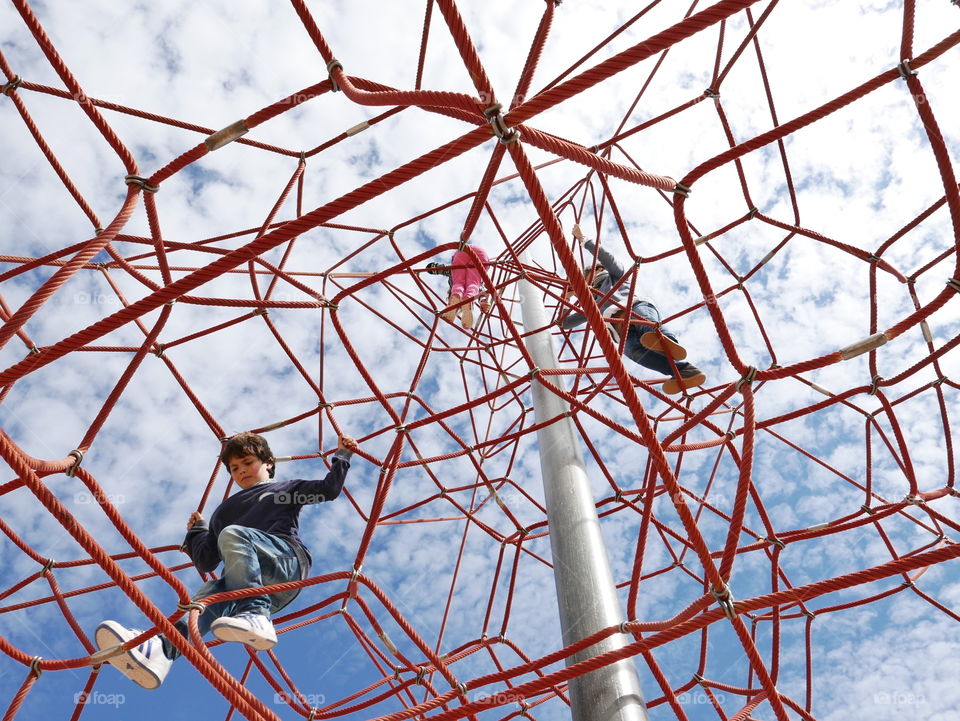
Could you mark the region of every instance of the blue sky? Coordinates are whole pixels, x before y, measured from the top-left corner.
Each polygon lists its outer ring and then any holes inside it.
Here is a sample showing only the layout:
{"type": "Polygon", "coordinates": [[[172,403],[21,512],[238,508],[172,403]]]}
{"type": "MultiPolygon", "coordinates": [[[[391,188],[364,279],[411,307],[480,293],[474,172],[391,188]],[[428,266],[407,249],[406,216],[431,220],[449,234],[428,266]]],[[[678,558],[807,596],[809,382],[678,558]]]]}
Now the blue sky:
{"type": "MultiPolygon", "coordinates": [[[[493,455],[483,451],[398,469],[362,569],[426,644],[440,654],[500,633],[533,660],[561,649],[535,436],[527,435],[493,455]],[[509,586],[517,526],[489,495],[492,487],[521,527],[539,529],[521,545],[516,586],[509,586]],[[479,509],[467,524],[459,508],[479,509]]],[[[365,441],[347,482],[348,498],[304,510],[300,522],[320,573],[351,572],[397,423],[372,395],[383,392],[400,415],[410,392],[437,413],[505,384],[489,366],[528,371],[497,313],[473,334],[434,318],[447,290],[444,278],[396,273],[385,283],[350,293],[337,311],[346,336],[375,381],[372,389],[346,354],[327,310],[274,308],[268,317],[334,409],[269,433],[276,454],[306,456],[336,447],[334,425],[365,441]]],[[[33,10],[87,95],[212,128],[223,127],[327,76],[323,63],[290,6],[190,2],[39,4],[33,10]]],[[[149,547],[176,545],[216,466],[217,437],[171,371],[175,369],[224,433],[261,427],[317,409],[317,397],[260,317],[145,357],[83,461],[126,521],[149,547]]],[[[944,194],[932,153],[902,80],[789,137],[785,145],[802,227],[871,253],[944,194]]],[[[814,717],[947,720],[958,706],[956,620],[907,588],[862,608],[818,614],[812,622],[814,717]]],[[[844,404],[757,432],[752,481],[766,517],[749,501],[743,538],[794,533],[907,495],[902,451],[876,397],[861,393],[844,404]]],[[[745,284],[718,301],[741,358],[760,368],[818,357],[870,335],[869,265],[836,248],[796,235],[745,284]]],[[[155,198],[165,241],[187,243],[235,233],[209,247],[227,251],[250,243],[297,166],[297,156],[385,109],[355,105],[341,93],[324,95],[255,129],[247,138],[291,150],[292,157],[233,143],[169,178],[155,198]]],[[[491,141],[333,219],[340,226],[309,229],[293,245],[284,269],[328,298],[360,279],[317,274],[377,272],[458,237],[471,202],[446,203],[476,190],[493,148],[491,141]]],[[[757,35],[780,123],[797,117],[898,63],[902,9],[880,2],[779,4],[757,35]]],[[[0,426],[25,453],[46,460],[63,458],[84,436],[133,354],[127,351],[75,352],[21,379],[0,403],[0,426]]],[[[651,58],[534,119],[531,126],[591,147],[615,133],[642,84],[653,79],[625,123],[626,130],[698,96],[710,83],[719,38],[715,27],[673,47],[658,70],[651,58]]],[[[92,225],[53,173],[8,98],[0,98],[1,255],[41,256],[93,237],[92,225]]],[[[392,655],[355,600],[340,615],[341,579],[306,589],[290,610],[320,620],[282,635],[275,655],[313,706],[335,703],[390,675],[370,660],[346,616],[382,654],[392,655]]],[[[466,132],[463,122],[413,108],[404,111],[307,160],[301,212],[310,211],[466,132]]],[[[310,5],[315,19],[349,74],[403,89],[414,87],[424,5],[361,0],[310,5]]],[[[602,528],[625,610],[649,474],[647,450],[586,413],[578,413],[592,493],[604,515],[602,528]]],[[[779,554],[778,588],[807,584],[883,563],[959,534],[912,507],[875,525],[789,543],[779,554]]],[[[124,196],[124,167],[74,102],[20,90],[28,111],[103,225],[114,219],[124,196]]],[[[652,189],[610,179],[610,197],[594,175],[572,198],[608,249],[650,258],[680,245],[671,205],[652,189]],[[625,221],[620,232],[610,200],[625,221]]],[[[702,572],[667,492],[659,489],[642,561],[645,576],[632,617],[646,621],[667,620],[703,594],[702,572]]],[[[37,346],[50,345],[118,310],[164,282],[151,257],[138,272],[81,270],[24,327],[37,346]]],[[[146,692],[104,667],[82,719],[225,718],[229,705],[186,661],[180,661],[160,691],[146,692]]],[[[697,306],[670,323],[718,393],[738,378],[718,339],[687,257],[680,251],[643,267],[637,284],[669,315],[697,306]]],[[[937,377],[930,367],[888,390],[921,491],[942,488],[952,474],[945,446],[958,424],[956,387],[914,391],[937,377]]],[[[678,178],[729,147],[713,103],[702,102],[621,142],[611,159],[678,178]]],[[[510,97],[544,7],[498,0],[459,8],[498,94],[510,97]]],[[[742,440],[667,453],[682,485],[707,502],[697,527],[712,550],[723,548],[736,487],[742,440]]],[[[497,400],[410,433],[400,463],[442,455],[487,442],[532,422],[529,391],[497,400]]],[[[630,3],[581,2],[559,5],[532,89],[544,87],[638,11],[630,3]]],[[[51,592],[38,580],[0,601],[0,636],[28,654],[56,660],[84,656],[83,647],[55,604],[18,608],[51,592]]],[[[757,417],[768,420],[825,400],[814,384],[836,394],[869,383],[874,370],[864,356],[757,388],[757,417]]],[[[788,235],[772,225],[749,221],[699,247],[713,290],[727,290],[788,235]]],[[[78,561],[86,554],[26,489],[0,495],[0,517],[42,557],[78,561]]],[[[732,64],[720,101],[736,143],[773,127],[752,46],[732,64]]],[[[104,116],[148,176],[200,141],[204,135],[105,110],[104,116]]],[[[519,179],[497,184],[473,237],[495,258],[537,221],[519,179]]],[[[750,210],[729,164],[699,179],[684,211],[701,235],[716,231],[750,210]]],[[[770,145],[742,159],[752,202],[765,216],[794,223],[781,156],[770,145]]],[[[955,245],[955,232],[943,207],[884,253],[885,260],[907,276],[955,245]]],[[[25,81],[62,87],[12,5],[0,6],[0,52],[25,81]]],[[[954,48],[919,75],[956,165],[960,109],[952,98],[960,66],[954,48]]],[[[470,78],[435,6],[422,87],[473,94],[470,78]]],[[[68,718],[89,672],[83,669],[44,673],[17,718],[68,718]]],[[[77,480],[54,474],[43,481],[111,554],[130,550],[77,480]]],[[[725,622],[710,625],[706,679],[739,687],[754,683],[741,645],[725,622]]],[[[119,590],[108,588],[69,598],[69,608],[88,636],[104,617],[142,626],[146,618],[119,590]]],[[[805,617],[782,621],[778,689],[802,704],[805,696],[805,617]]],[[[180,300],[159,337],[165,345],[236,319],[248,311],[180,300]]],[[[587,363],[598,370],[563,385],[583,393],[607,374],[590,330],[553,338],[565,369],[587,363]]],[[[681,9],[660,3],[576,70],[584,70],[682,19],[681,9]]],[[[739,556],[730,585],[738,601],[771,592],[774,566],[767,548],[739,556]]],[[[653,653],[674,689],[695,673],[703,639],[695,634],[658,647],[653,653]]],[[[922,53],[956,26],[958,7],[937,0],[918,1],[914,48],[922,53]]],[[[929,353],[920,328],[914,328],[876,352],[877,374],[891,378],[929,353]]],[[[878,276],[878,327],[887,329],[914,310],[909,287],[882,271],[878,276]]],[[[661,440],[710,399],[702,395],[673,409],[642,390],[640,400],[661,440]]],[[[956,614],[960,593],[954,562],[927,569],[915,587],[956,614]]],[[[522,661],[506,644],[450,664],[458,679],[468,681],[522,661]]],[[[425,657],[374,594],[362,589],[362,600],[403,656],[417,664],[425,657]]],[[[4,303],[15,311],[55,271],[49,265],[0,283],[4,303]]],[[[0,586],[5,590],[41,567],[0,536],[0,586]]],[[[255,298],[248,274],[231,272],[192,291],[192,298],[255,298]]],[[[537,173],[554,202],[586,175],[585,167],[562,161],[537,173]]],[[[895,577],[810,601],[814,612],[898,588],[903,578],[895,577]]],[[[955,252],[915,280],[918,302],[931,302],[955,268],[955,252]]],[[[589,403],[592,410],[633,430],[634,421],[615,386],[589,403]]],[[[960,334],[956,298],[928,321],[935,348],[960,334]]],[[[281,719],[299,718],[254,669],[245,684],[281,719]]],[[[88,565],[54,572],[64,591],[107,582],[106,574],[88,565]]],[[[167,253],[174,280],[217,257],[198,248],[167,253]]],[[[15,695],[26,669],[0,654],[0,709],[15,695]]],[[[374,719],[430,697],[420,686],[401,704],[394,698],[340,718],[374,719]]],[[[717,718],[701,688],[679,696],[687,719],[717,718]]],[[[250,660],[244,649],[221,644],[212,653],[238,679],[250,660]]],[[[148,578],[139,587],[168,615],[178,600],[167,584],[148,578]]],[[[97,346],[139,346],[144,332],[131,323],[92,343],[97,346]]],[[[742,12],[725,24],[724,64],[749,29],[742,12]]],[[[721,431],[743,427],[742,407],[733,400],[710,419],[721,431]]],[[[542,233],[531,244],[533,262],[554,273],[560,266],[542,233]]],[[[311,459],[280,464],[281,477],[311,477],[325,470],[311,459]]],[[[122,233],[132,238],[151,235],[141,199],[122,233]]],[[[568,718],[566,706],[552,698],[530,712],[539,721],[568,718]]],[[[771,668],[771,622],[756,620],[757,647],[771,668]]],[[[15,365],[27,351],[17,337],[0,350],[0,369],[15,365]]],[[[647,699],[662,695],[643,658],[635,658],[647,699]]],[[[152,247],[121,238],[111,245],[123,258],[148,253],[152,247]]],[[[273,300],[310,301],[308,293],[281,281],[273,300]]],[[[957,523],[957,500],[946,496],[929,506],[957,523]]],[[[960,379],[957,349],[940,359],[942,375],[960,379]]],[[[204,510],[209,516],[227,486],[221,470],[204,510]]],[[[299,214],[296,190],[275,216],[282,223],[299,214]]],[[[504,308],[519,322],[516,283],[503,294],[504,308]]],[[[683,440],[691,445],[718,437],[700,425],[683,440]]],[[[499,720],[520,708],[510,702],[478,717],[499,720]]],[[[727,715],[743,703],[732,693],[717,691],[727,715]]],[[[472,700],[510,690],[495,684],[469,692],[472,700]]],[[[176,572],[191,590],[202,582],[194,568],[176,572]]],[[[170,567],[188,560],[174,549],[157,556],[170,567]]],[[[120,563],[133,576],[147,570],[139,559],[120,563]]],[[[626,362],[633,377],[648,381],[650,372],[626,362]]],[[[527,145],[534,164],[553,157],[527,145]]],[[[677,717],[660,704],[650,719],[677,717]]],[[[759,705],[756,718],[774,718],[769,704],[759,705]]],[[[280,264],[286,245],[263,255],[280,264]]],[[[439,694],[448,684],[436,673],[430,680],[439,694]]],[[[567,230],[574,219],[568,206],[559,217],[567,230]]],[[[413,403],[404,422],[426,415],[413,403]]],[[[508,157],[497,177],[516,172],[508,157]]]]}

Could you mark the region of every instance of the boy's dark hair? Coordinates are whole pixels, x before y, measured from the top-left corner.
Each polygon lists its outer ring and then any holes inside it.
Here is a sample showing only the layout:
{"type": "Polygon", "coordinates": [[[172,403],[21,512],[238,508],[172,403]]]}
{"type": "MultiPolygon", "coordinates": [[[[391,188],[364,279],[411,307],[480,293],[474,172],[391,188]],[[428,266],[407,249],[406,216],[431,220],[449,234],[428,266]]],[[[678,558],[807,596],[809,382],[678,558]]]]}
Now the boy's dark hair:
{"type": "Polygon", "coordinates": [[[254,456],[263,462],[270,464],[269,477],[274,478],[276,460],[265,438],[258,434],[250,432],[241,432],[228,439],[220,455],[220,459],[229,472],[229,460],[235,458],[241,458],[248,455],[254,456]]]}

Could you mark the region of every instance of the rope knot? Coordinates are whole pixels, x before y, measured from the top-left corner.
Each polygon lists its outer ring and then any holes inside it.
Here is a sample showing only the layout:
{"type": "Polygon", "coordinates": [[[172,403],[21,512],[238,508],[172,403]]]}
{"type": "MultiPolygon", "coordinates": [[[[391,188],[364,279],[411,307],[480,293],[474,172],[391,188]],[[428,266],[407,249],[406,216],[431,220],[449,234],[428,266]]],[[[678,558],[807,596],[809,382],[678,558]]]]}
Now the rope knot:
{"type": "Polygon", "coordinates": [[[335,58],[333,58],[325,65],[328,72],[328,76],[331,84],[331,90],[334,92],[338,92],[342,89],[335,80],[333,76],[333,71],[338,70],[343,71],[343,66],[341,62],[335,58]]]}

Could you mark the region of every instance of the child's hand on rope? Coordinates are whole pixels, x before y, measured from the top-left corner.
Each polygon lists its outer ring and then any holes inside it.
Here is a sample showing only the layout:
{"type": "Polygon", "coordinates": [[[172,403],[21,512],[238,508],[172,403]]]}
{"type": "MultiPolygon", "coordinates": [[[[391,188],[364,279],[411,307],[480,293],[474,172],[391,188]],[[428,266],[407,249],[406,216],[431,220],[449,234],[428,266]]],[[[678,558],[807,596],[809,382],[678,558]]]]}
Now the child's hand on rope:
{"type": "Polygon", "coordinates": [[[194,511],[191,515],[188,520],[186,528],[188,530],[192,529],[194,525],[198,522],[203,522],[204,520],[202,515],[198,511],[194,511]]]}
{"type": "Polygon", "coordinates": [[[338,445],[337,450],[347,450],[353,453],[357,452],[359,450],[359,446],[356,440],[349,436],[343,435],[338,438],[338,445]]]}
{"type": "Polygon", "coordinates": [[[585,241],[585,237],[579,225],[580,224],[574,224],[572,228],[572,234],[575,239],[581,244],[585,241]]]}

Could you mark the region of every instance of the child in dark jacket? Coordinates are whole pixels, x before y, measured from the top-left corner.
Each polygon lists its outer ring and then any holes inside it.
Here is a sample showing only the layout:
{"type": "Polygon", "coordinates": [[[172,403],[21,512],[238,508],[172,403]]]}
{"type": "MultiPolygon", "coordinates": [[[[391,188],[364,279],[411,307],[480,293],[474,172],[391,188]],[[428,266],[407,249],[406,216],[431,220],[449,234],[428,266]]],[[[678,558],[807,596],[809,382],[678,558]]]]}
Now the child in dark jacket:
{"type": "MultiPolygon", "coordinates": [[[[615,341],[619,343],[619,335],[627,309],[632,311],[632,317],[648,321],[650,326],[630,321],[624,346],[624,355],[640,365],[660,373],[673,376],[673,370],[667,356],[673,359],[680,377],[670,379],[663,384],[664,393],[673,394],[703,384],[706,380],[705,374],[693,364],[686,361],[687,352],[674,335],[661,326],[659,311],[650,299],[636,295],[629,297],[630,284],[625,282],[620,284],[601,307],[601,312],[607,320],[608,327],[615,341]]],[[[588,284],[593,288],[598,298],[605,297],[620,280],[626,272],[618,260],[603,248],[597,250],[598,265],[591,265],[584,270],[588,284]]],[[[586,240],[578,225],[573,226],[573,236],[590,254],[597,249],[593,240],[586,240]]],[[[581,313],[571,313],[561,320],[562,327],[569,329],[585,322],[586,318],[581,313]]]]}
{"type": "MultiPolygon", "coordinates": [[[[199,571],[209,574],[223,561],[222,577],[204,583],[193,598],[194,602],[218,593],[302,580],[308,577],[312,559],[297,530],[301,507],[334,499],[340,494],[349,466],[349,459],[358,446],[351,437],[340,437],[330,471],[323,480],[274,481],[275,459],[265,438],[253,433],[241,433],[228,440],[220,456],[238,490],[215,509],[208,524],[197,511],[188,520],[184,547],[199,571]]],[[[297,596],[299,588],[268,595],[252,596],[211,604],[200,614],[198,625],[201,636],[209,630],[222,641],[238,641],[258,650],[269,650],[278,640],[269,616],[283,608],[297,596]]],[[[110,663],[141,686],[154,689],[161,684],[180,651],[167,639],[156,635],[136,647],[107,659],[110,663]]],[[[117,646],[143,633],[110,620],[102,622],[95,632],[96,643],[102,651],[117,646]]],[[[189,636],[185,618],[175,624],[182,635],[189,636]]]]}

